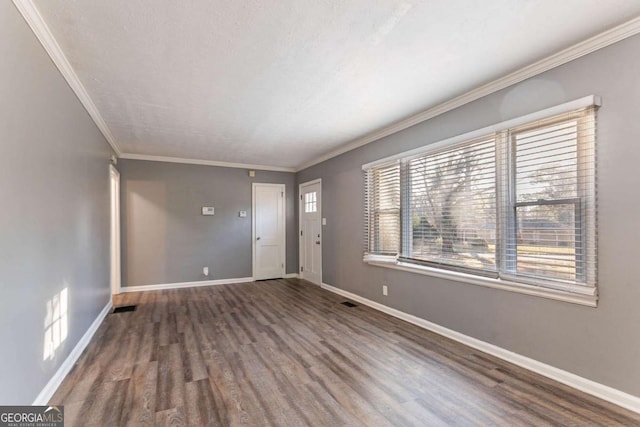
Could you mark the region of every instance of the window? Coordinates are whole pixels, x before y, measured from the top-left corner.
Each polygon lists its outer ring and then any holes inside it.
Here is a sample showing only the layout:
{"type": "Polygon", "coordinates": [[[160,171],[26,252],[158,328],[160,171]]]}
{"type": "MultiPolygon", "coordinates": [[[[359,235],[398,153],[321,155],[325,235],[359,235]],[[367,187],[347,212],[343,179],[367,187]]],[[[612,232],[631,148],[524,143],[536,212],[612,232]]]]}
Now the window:
{"type": "Polygon", "coordinates": [[[461,146],[406,160],[410,220],[407,247],[403,254],[405,260],[465,271],[472,270],[477,273],[496,271],[495,251],[496,247],[496,193],[495,137],[488,137],[465,143],[461,146]]]}
{"type": "Polygon", "coordinates": [[[312,213],[317,212],[317,196],[316,192],[308,192],[310,193],[305,193],[304,198],[304,205],[305,213],[312,213]]]}
{"type": "Polygon", "coordinates": [[[587,235],[591,229],[595,235],[595,223],[592,192],[594,177],[593,119],[591,110],[554,118],[542,123],[513,130],[511,137],[515,161],[513,219],[516,229],[515,242],[506,258],[515,265],[515,274],[571,283],[595,284],[595,250],[587,245],[596,237],[587,235]]]}
{"type": "Polygon", "coordinates": [[[465,273],[464,277],[482,277],[511,285],[525,285],[595,296],[596,273],[595,170],[595,112],[597,100],[594,96],[465,135],[364,166],[366,187],[365,232],[365,262],[387,262],[411,268],[465,273]],[[576,103],[587,105],[576,108],[576,103]]]}
{"type": "Polygon", "coordinates": [[[398,162],[377,168],[366,175],[366,185],[365,196],[366,202],[371,208],[369,217],[365,224],[365,228],[371,237],[367,242],[366,252],[379,255],[395,255],[399,252],[401,227],[400,214],[400,166],[398,162]]]}

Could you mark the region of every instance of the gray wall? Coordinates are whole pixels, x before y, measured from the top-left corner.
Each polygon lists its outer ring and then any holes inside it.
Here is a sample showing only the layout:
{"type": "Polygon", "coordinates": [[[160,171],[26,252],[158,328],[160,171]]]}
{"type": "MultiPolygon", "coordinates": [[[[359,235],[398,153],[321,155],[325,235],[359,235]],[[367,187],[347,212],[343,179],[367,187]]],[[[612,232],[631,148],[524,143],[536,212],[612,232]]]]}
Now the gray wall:
{"type": "Polygon", "coordinates": [[[0,404],[31,404],[109,300],[109,184],[108,163],[110,148],[76,97],[11,2],[2,0],[0,7],[0,218],[0,404]],[[48,320],[47,305],[66,288],[68,293],[67,336],[55,352],[53,359],[43,360],[43,349],[48,320]]]}
{"type": "Polygon", "coordinates": [[[323,215],[329,223],[324,228],[323,279],[327,283],[485,341],[638,396],[640,392],[640,266],[638,261],[640,236],[638,190],[640,186],[640,119],[640,37],[636,36],[403,131],[300,172],[297,176],[298,183],[321,177],[323,181],[323,215]],[[598,191],[599,307],[592,308],[425,276],[365,265],[362,261],[363,176],[360,165],[377,159],[585,96],[591,94],[603,96],[603,105],[598,114],[598,191]],[[383,297],[380,290],[383,283],[389,284],[389,297],[383,297]]]}
{"type": "Polygon", "coordinates": [[[118,164],[121,175],[122,277],[123,286],[133,286],[248,277],[252,277],[252,249],[251,232],[252,183],[281,183],[286,185],[286,231],[287,245],[286,272],[297,273],[298,258],[295,192],[295,174],[283,172],[257,171],[255,179],[248,176],[248,170],[243,169],[122,159],[118,164]],[[201,206],[215,206],[215,216],[201,216],[201,206]],[[239,218],[238,210],[247,210],[247,218],[239,218]],[[202,267],[209,267],[209,277],[202,275],[202,267]]]}

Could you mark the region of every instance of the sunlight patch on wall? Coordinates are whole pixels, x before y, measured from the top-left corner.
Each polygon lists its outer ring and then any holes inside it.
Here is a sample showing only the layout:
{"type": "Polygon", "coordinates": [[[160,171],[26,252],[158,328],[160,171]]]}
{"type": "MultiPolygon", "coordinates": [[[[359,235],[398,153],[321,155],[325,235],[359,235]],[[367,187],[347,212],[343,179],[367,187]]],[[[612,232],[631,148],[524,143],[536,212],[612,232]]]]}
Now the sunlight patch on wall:
{"type": "Polygon", "coordinates": [[[46,312],[44,324],[44,349],[43,360],[51,360],[54,358],[56,351],[66,339],[68,334],[68,288],[64,288],[59,294],[54,295],[54,297],[46,303],[46,312]]]}

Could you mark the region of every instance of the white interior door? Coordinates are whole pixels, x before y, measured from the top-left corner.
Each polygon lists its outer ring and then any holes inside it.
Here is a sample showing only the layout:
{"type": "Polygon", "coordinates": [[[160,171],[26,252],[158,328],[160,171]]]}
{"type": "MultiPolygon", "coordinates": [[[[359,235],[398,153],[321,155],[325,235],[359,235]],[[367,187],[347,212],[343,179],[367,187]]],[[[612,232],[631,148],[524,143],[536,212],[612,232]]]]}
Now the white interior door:
{"type": "Polygon", "coordinates": [[[112,294],[119,294],[121,286],[120,243],[120,174],[113,165],[110,165],[110,179],[111,213],[110,246],[111,252],[110,256],[111,260],[111,290],[112,294]]]}
{"type": "Polygon", "coordinates": [[[284,277],[285,271],[285,215],[284,204],[285,184],[271,184],[253,183],[253,276],[255,280],[260,280],[284,277]]]}
{"type": "Polygon", "coordinates": [[[322,244],[321,181],[317,180],[306,183],[300,185],[300,252],[300,274],[301,278],[321,286],[322,280],[322,244]]]}

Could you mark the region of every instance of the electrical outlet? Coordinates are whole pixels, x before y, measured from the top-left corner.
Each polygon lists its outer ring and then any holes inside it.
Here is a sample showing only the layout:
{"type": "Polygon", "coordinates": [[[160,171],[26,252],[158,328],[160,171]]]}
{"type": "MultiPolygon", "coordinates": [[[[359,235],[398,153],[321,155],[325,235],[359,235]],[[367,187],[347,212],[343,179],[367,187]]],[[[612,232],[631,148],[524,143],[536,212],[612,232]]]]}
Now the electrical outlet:
{"type": "Polygon", "coordinates": [[[203,275],[208,276],[209,274],[209,269],[208,267],[204,267],[203,270],[203,275]]]}
{"type": "Polygon", "coordinates": [[[387,285],[383,285],[382,287],[382,291],[384,296],[388,296],[388,287],[387,285]]]}

